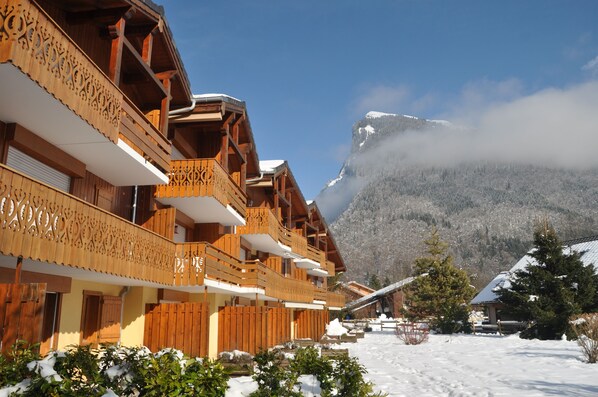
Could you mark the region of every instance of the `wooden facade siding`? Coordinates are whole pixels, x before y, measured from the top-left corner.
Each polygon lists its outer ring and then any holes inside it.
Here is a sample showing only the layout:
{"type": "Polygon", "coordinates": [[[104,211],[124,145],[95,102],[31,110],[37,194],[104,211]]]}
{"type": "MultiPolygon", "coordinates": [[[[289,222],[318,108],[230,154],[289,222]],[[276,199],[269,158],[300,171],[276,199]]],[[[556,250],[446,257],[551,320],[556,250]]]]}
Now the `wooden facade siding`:
{"type": "Polygon", "coordinates": [[[208,355],[209,321],[209,305],[204,302],[188,302],[182,303],[147,304],[145,318],[144,343],[153,353],[165,348],[177,348],[190,357],[204,357],[208,355]]]}
{"type": "Polygon", "coordinates": [[[219,308],[218,321],[218,352],[237,350],[245,351],[252,354],[289,341],[291,337],[291,310],[284,308],[272,308],[264,306],[228,306],[219,308]]]}
{"type": "Polygon", "coordinates": [[[0,26],[0,63],[10,62],[82,118],[113,142],[117,142],[123,96],[121,92],[51,18],[33,2],[25,0],[0,0],[0,20],[4,21],[0,26]]]}
{"type": "Polygon", "coordinates": [[[136,279],[166,284],[172,284],[173,261],[175,246],[173,242],[108,212],[88,204],[82,200],[32,179],[0,164],[0,253],[6,255],[21,256],[25,258],[75,267],[136,279]]]}
{"type": "Polygon", "coordinates": [[[247,199],[246,195],[232,178],[215,159],[192,159],[188,160],[176,160],[171,162],[169,184],[157,186],[155,194],[156,198],[213,197],[224,206],[229,205],[242,216],[246,217],[246,205],[247,199]]]}
{"type": "Polygon", "coordinates": [[[326,254],[325,252],[314,247],[308,244],[307,246],[306,255],[307,258],[312,260],[320,264],[321,269],[325,270],[326,266],[326,254]]]}
{"type": "Polygon", "coordinates": [[[173,207],[167,207],[169,208],[157,209],[154,213],[142,226],[170,240],[174,239],[174,230],[176,221],[177,209],[173,207]]]}
{"type": "Polygon", "coordinates": [[[330,322],[329,310],[295,310],[295,338],[300,339],[308,338],[314,341],[319,341],[326,332],[326,325],[330,322]]]}
{"type": "Polygon", "coordinates": [[[315,287],[314,292],[314,300],[325,301],[327,301],[328,292],[326,289],[322,288],[315,287]]]}
{"type": "Polygon", "coordinates": [[[0,284],[0,332],[1,352],[5,353],[9,351],[14,343],[18,340],[24,340],[32,344],[41,342],[43,317],[46,292],[46,284],[0,284]]]}

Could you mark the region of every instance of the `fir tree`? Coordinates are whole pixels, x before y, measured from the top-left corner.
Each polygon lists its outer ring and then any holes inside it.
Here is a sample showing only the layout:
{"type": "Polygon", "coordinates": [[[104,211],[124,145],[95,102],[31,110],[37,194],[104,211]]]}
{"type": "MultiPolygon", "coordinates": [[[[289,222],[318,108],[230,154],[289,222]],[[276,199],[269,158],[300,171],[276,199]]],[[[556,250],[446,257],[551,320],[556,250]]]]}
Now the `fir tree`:
{"type": "Polygon", "coordinates": [[[405,297],[409,307],[405,312],[406,316],[412,320],[420,320],[431,319],[431,326],[442,333],[450,333],[470,330],[468,319],[469,313],[469,302],[473,296],[474,290],[465,271],[455,268],[452,256],[447,254],[448,245],[441,241],[437,230],[433,229],[431,237],[425,241],[427,248],[428,256],[415,259],[415,276],[419,276],[405,289],[405,297]]]}
{"type": "Polygon", "coordinates": [[[382,288],[381,282],[376,274],[372,274],[369,278],[368,283],[368,287],[376,291],[382,288]]]}
{"type": "Polygon", "coordinates": [[[534,248],[529,254],[535,261],[531,263],[523,270],[515,271],[510,280],[510,285],[498,291],[499,299],[504,305],[504,312],[521,321],[531,321],[532,326],[520,334],[522,338],[560,339],[569,329],[568,319],[573,315],[596,310],[596,298],[598,279],[594,272],[593,266],[584,264],[580,259],[580,253],[572,252],[561,244],[555,230],[546,222],[536,228],[534,235],[534,248]]]}

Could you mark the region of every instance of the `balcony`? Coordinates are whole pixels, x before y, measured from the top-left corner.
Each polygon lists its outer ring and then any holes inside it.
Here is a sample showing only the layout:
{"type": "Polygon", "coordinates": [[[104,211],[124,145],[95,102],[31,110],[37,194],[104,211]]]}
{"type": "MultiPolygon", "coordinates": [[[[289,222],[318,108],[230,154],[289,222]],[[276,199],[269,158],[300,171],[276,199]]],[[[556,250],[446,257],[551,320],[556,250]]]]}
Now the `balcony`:
{"type": "Polygon", "coordinates": [[[297,267],[307,269],[307,273],[311,275],[323,277],[329,275],[325,270],[326,257],[324,252],[308,244],[304,237],[303,239],[306,241],[305,248],[305,254],[303,258],[295,259],[294,261],[297,267]]]}
{"type": "Polygon", "coordinates": [[[288,278],[280,274],[258,261],[249,261],[243,262],[207,243],[184,243],[177,245],[175,265],[175,285],[191,287],[205,285],[212,291],[234,292],[240,296],[255,298],[256,293],[265,295],[266,297],[288,301],[310,303],[314,300],[314,287],[310,282],[288,278]]]}
{"type": "Polygon", "coordinates": [[[247,221],[245,226],[237,228],[237,233],[242,235],[250,243],[254,249],[264,252],[268,252],[283,257],[291,257],[292,233],[281,224],[271,210],[267,208],[259,207],[261,208],[247,208],[247,221]]]}
{"type": "Polygon", "coordinates": [[[171,241],[75,197],[37,181],[0,164],[0,253],[8,256],[0,257],[3,266],[14,266],[16,262],[13,257],[21,256],[25,259],[23,270],[114,282],[126,285],[134,285],[133,280],[172,285],[172,265],[174,254],[174,245],[171,241]]]}
{"type": "Polygon", "coordinates": [[[343,295],[336,293],[332,292],[328,292],[326,301],[328,307],[340,308],[344,307],[345,303],[345,298],[343,295]]]}
{"type": "Polygon", "coordinates": [[[170,146],[168,140],[148,122],[145,117],[95,64],[42,9],[33,2],[25,0],[0,0],[0,61],[0,79],[2,86],[0,93],[0,120],[6,123],[17,123],[86,164],[88,170],[116,186],[161,184],[169,181],[163,171],[169,171],[170,146]]]}
{"type": "Polygon", "coordinates": [[[198,223],[219,223],[226,226],[237,225],[245,225],[246,207],[246,195],[216,160],[212,159],[193,159],[189,160],[179,160],[171,162],[170,182],[166,185],[158,186],[155,193],[155,198],[163,204],[173,206],[181,210],[198,223]]]}

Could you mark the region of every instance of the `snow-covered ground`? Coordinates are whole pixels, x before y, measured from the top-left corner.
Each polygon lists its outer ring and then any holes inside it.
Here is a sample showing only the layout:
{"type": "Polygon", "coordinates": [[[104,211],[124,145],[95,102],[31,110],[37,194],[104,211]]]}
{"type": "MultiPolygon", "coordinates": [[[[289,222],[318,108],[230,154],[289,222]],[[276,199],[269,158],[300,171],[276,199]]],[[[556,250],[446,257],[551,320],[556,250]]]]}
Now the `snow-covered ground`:
{"type": "MultiPolygon", "coordinates": [[[[392,331],[375,331],[368,333],[355,344],[341,344],[340,348],[348,348],[351,355],[356,356],[368,371],[366,377],[376,385],[376,390],[384,391],[391,396],[551,396],[598,396],[598,364],[586,364],[576,342],[524,340],[515,335],[509,336],[487,335],[430,335],[429,341],[421,345],[409,346],[403,344],[392,331]]],[[[227,397],[247,396],[256,386],[249,377],[231,379],[227,397]]]]}
{"type": "Polygon", "coordinates": [[[430,335],[429,341],[420,345],[406,346],[390,331],[373,331],[355,344],[344,344],[352,356],[356,356],[368,370],[366,377],[376,385],[376,389],[394,396],[598,396],[598,364],[586,364],[576,342],[556,341],[522,340],[516,335],[507,336],[489,335],[430,335]]]}

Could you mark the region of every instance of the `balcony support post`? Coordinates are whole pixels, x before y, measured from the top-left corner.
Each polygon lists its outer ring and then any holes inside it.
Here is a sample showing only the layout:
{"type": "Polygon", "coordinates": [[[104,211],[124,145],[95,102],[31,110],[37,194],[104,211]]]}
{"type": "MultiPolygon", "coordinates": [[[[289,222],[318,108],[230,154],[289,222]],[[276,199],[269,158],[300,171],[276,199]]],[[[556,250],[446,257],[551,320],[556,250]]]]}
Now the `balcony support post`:
{"type": "Polygon", "coordinates": [[[114,25],[108,27],[109,33],[112,39],[110,60],[109,65],[109,78],[113,81],[116,86],[120,86],[121,70],[124,39],[125,20],[126,19],[122,18],[114,25]]]}
{"type": "Polygon", "coordinates": [[[21,278],[22,268],[23,258],[22,256],[18,256],[17,260],[17,264],[15,270],[15,284],[20,284],[21,278]]]}

